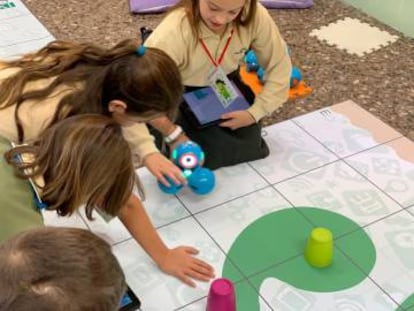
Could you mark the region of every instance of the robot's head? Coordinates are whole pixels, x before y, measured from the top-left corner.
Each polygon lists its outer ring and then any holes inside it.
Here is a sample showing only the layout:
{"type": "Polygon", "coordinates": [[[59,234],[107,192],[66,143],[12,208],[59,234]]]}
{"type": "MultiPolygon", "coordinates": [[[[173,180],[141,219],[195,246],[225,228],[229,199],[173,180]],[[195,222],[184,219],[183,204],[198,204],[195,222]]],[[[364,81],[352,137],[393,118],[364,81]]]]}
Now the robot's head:
{"type": "Polygon", "coordinates": [[[204,159],[204,153],[199,145],[191,141],[188,141],[177,146],[177,148],[173,150],[172,154],[172,158],[175,164],[184,170],[187,169],[193,169],[199,166],[203,163],[204,159]]]}

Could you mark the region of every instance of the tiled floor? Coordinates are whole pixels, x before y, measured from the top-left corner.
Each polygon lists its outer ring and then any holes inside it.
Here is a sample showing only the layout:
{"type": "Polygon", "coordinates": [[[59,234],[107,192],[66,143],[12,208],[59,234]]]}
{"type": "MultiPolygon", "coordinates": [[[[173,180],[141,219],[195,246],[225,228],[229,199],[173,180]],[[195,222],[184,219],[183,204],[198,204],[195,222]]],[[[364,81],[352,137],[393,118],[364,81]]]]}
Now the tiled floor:
{"type": "MultiPolygon", "coordinates": [[[[176,197],[167,195],[158,190],[154,179],[144,168],[138,171],[147,190],[146,208],[163,239],[169,246],[192,245],[200,249],[200,257],[213,265],[218,276],[228,277],[236,283],[237,310],[293,310],[411,310],[398,308],[414,291],[414,143],[376,119],[353,102],[348,101],[265,128],[264,134],[272,152],[267,159],[216,170],[217,185],[214,192],[206,196],[196,196],[185,189],[176,197]],[[317,226],[327,227],[333,232],[335,240],[335,254],[333,264],[325,269],[310,268],[301,255],[310,229],[317,226]]],[[[85,222],[79,218],[70,220],[70,225],[87,226],[112,243],[114,251],[126,273],[128,282],[143,302],[143,311],[184,310],[205,310],[209,284],[199,283],[196,289],[190,288],[171,277],[161,273],[116,219],[107,224],[98,217],[94,222],[85,222]]]]}

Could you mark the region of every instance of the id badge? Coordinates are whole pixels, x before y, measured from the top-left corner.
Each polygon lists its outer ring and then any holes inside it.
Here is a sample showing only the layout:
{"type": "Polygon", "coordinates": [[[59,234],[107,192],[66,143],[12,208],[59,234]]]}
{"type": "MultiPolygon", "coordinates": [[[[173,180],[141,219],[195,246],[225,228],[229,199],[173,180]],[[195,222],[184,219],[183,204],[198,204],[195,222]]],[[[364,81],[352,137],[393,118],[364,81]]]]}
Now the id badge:
{"type": "Polygon", "coordinates": [[[238,97],[238,94],[231,82],[227,77],[223,70],[219,67],[215,67],[209,75],[208,80],[210,85],[225,109],[238,97]]]}

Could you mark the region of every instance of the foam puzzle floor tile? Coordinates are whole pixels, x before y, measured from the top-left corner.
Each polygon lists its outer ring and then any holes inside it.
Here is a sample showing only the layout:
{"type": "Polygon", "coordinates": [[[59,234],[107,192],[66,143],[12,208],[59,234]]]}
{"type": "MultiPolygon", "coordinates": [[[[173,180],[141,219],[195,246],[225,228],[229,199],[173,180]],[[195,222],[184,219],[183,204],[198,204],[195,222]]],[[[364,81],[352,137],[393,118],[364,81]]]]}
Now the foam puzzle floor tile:
{"type": "MultiPolygon", "coordinates": [[[[190,245],[200,249],[200,257],[213,265],[218,277],[226,277],[235,283],[238,311],[309,311],[360,310],[401,311],[414,309],[414,268],[412,255],[414,251],[414,204],[412,195],[414,187],[414,161],[412,154],[414,143],[380,121],[350,100],[267,128],[265,138],[274,154],[281,149],[285,156],[271,155],[272,160],[262,165],[257,161],[215,171],[218,187],[207,196],[199,197],[183,190],[178,196],[167,196],[159,190],[154,179],[148,172],[138,171],[147,190],[147,200],[144,204],[154,222],[161,226],[157,229],[167,246],[190,245]],[[333,232],[335,250],[332,265],[322,270],[309,266],[302,255],[311,228],[325,226],[333,232]],[[295,153],[284,152],[282,146],[295,145],[294,136],[304,141],[308,152],[327,155],[327,161],[310,161],[311,165],[300,170],[283,171],[284,162],[294,162],[295,153]]],[[[108,224],[78,221],[67,220],[68,225],[77,226],[86,223],[87,227],[113,244],[113,249],[123,268],[130,286],[143,302],[142,310],[150,311],[204,311],[210,283],[197,282],[197,289],[192,289],[170,276],[163,274],[128,233],[119,220],[115,219],[108,224]]],[[[65,225],[60,218],[56,225],[65,225]]]]}
{"type": "Polygon", "coordinates": [[[395,42],[399,37],[392,35],[385,31],[381,31],[379,28],[370,26],[370,25],[357,19],[346,17],[346,18],[311,31],[310,35],[314,36],[320,40],[352,54],[363,56],[391,43],[395,42]]]}

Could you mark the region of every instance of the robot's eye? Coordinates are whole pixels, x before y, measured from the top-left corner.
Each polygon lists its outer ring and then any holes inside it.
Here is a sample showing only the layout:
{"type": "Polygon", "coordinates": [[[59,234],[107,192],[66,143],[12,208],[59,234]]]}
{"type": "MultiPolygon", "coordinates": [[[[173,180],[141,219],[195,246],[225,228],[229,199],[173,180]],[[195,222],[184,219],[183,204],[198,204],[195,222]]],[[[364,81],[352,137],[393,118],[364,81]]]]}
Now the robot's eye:
{"type": "Polygon", "coordinates": [[[186,154],[182,156],[181,156],[179,160],[179,165],[183,168],[193,168],[198,165],[198,161],[197,157],[193,154],[186,154]]]}

